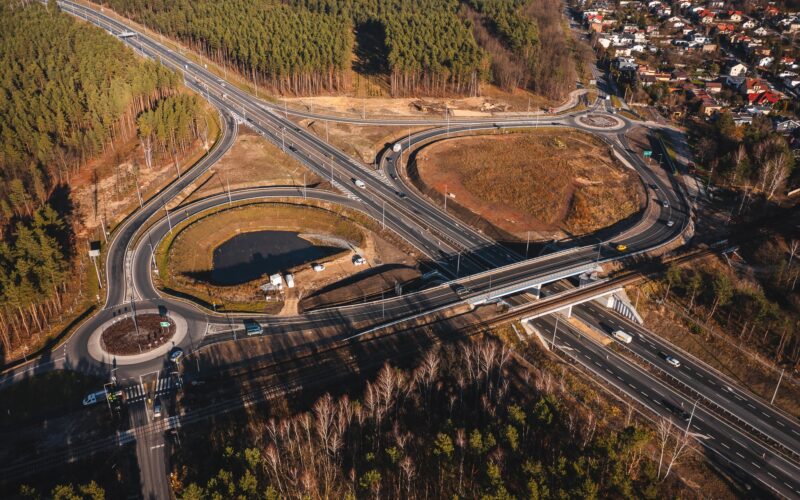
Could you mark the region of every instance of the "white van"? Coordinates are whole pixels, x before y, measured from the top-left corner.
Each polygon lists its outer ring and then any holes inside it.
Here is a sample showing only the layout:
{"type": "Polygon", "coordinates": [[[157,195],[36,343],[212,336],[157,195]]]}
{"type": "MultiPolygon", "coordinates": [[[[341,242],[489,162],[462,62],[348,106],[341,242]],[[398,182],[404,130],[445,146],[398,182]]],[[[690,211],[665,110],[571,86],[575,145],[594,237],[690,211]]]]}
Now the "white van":
{"type": "Polygon", "coordinates": [[[355,179],[354,182],[355,186],[359,187],[357,188],[365,189],[366,187],[365,183],[361,180],[359,179],[355,179]]]}
{"type": "Polygon", "coordinates": [[[104,401],[106,398],[106,393],[104,389],[103,391],[99,391],[88,395],[83,399],[82,404],[85,406],[90,406],[95,404],[100,401],[104,401]]]}
{"type": "Polygon", "coordinates": [[[631,343],[633,337],[629,334],[621,330],[617,330],[612,333],[613,337],[618,340],[622,342],[627,344],[631,343]]]}

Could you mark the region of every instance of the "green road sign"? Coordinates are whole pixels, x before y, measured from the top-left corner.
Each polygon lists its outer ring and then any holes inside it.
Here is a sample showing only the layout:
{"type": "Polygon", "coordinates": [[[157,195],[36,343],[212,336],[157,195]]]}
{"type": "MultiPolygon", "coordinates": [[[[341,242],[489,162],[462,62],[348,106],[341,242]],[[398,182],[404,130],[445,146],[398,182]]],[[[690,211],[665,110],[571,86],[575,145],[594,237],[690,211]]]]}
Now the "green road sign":
{"type": "Polygon", "coordinates": [[[645,158],[646,157],[651,157],[652,155],[652,151],[650,150],[644,150],[643,154],[645,158]]]}
{"type": "Polygon", "coordinates": [[[161,327],[166,328],[170,327],[170,323],[165,321],[161,321],[160,324],[161,327]]]}

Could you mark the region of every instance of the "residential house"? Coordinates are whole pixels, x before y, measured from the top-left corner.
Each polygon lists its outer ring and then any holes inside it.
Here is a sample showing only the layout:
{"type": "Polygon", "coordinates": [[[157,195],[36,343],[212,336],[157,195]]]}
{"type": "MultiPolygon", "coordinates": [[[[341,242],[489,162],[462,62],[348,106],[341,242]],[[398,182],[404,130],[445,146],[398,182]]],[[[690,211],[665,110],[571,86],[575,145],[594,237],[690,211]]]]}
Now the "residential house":
{"type": "Polygon", "coordinates": [[[746,74],[748,69],[745,65],[740,63],[736,63],[731,66],[728,70],[728,75],[735,77],[742,77],[746,74]]]}

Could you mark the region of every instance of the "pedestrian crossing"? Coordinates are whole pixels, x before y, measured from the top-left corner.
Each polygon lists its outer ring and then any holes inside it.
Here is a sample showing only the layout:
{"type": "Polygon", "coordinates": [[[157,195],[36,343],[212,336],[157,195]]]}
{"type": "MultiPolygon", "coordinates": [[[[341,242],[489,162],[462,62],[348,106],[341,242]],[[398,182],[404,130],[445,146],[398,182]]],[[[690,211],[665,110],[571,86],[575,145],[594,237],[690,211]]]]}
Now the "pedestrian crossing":
{"type": "MultiPolygon", "coordinates": [[[[182,381],[180,377],[175,377],[170,376],[166,377],[157,378],[153,395],[157,396],[168,393],[181,387],[182,381]]],[[[140,383],[124,388],[126,402],[131,403],[143,400],[148,396],[147,391],[144,384],[140,383]]]]}

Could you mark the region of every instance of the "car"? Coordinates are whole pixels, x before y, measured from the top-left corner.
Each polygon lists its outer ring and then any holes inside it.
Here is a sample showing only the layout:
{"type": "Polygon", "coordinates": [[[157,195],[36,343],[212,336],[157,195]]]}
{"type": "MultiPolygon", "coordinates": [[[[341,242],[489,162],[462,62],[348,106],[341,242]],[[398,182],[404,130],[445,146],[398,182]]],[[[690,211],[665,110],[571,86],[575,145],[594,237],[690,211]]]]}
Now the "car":
{"type": "Polygon", "coordinates": [[[156,399],[156,400],[153,407],[153,417],[156,418],[160,418],[162,413],[162,409],[161,405],[160,400],[156,399]]]}
{"type": "Polygon", "coordinates": [[[175,348],[171,353],[169,356],[170,361],[176,364],[178,364],[184,353],[183,353],[182,349],[178,348],[175,348]]]}
{"type": "Polygon", "coordinates": [[[623,244],[619,244],[615,247],[617,251],[622,252],[626,251],[627,249],[627,245],[623,244]]]}
{"type": "Polygon", "coordinates": [[[461,284],[456,283],[452,285],[453,292],[454,290],[458,296],[462,297],[471,293],[472,293],[472,290],[468,288],[461,284]]]}
{"type": "Polygon", "coordinates": [[[633,337],[629,334],[621,330],[615,330],[612,334],[613,337],[618,340],[622,342],[627,344],[631,343],[633,337]]]}
{"type": "Polygon", "coordinates": [[[324,264],[316,263],[312,265],[312,269],[316,272],[320,272],[324,270],[325,268],[324,264]]]}
{"type": "Polygon", "coordinates": [[[397,178],[396,174],[392,173],[390,175],[391,179],[396,180],[397,180],[397,178]]]}
{"type": "Polygon", "coordinates": [[[662,207],[667,208],[669,207],[669,202],[666,200],[662,200],[661,203],[662,207]]]}
{"type": "Polygon", "coordinates": [[[258,322],[251,320],[244,320],[245,331],[247,336],[260,335],[263,331],[263,327],[258,322]]]}
{"type": "Polygon", "coordinates": [[[681,365],[680,361],[674,357],[670,355],[667,355],[665,359],[667,363],[676,368],[679,368],[681,365]]]}
{"type": "Polygon", "coordinates": [[[651,189],[655,191],[658,191],[660,189],[658,185],[653,183],[654,184],[650,184],[651,189]]]}
{"type": "Polygon", "coordinates": [[[399,192],[398,190],[397,195],[400,199],[406,199],[407,197],[407,195],[403,192],[399,192]]]}
{"type": "Polygon", "coordinates": [[[354,265],[359,266],[366,264],[366,259],[359,255],[357,254],[353,256],[352,261],[354,265]]]}
{"type": "Polygon", "coordinates": [[[365,189],[366,187],[366,185],[362,180],[358,179],[354,179],[353,181],[355,185],[356,186],[361,189],[365,189]]]}
{"type": "Polygon", "coordinates": [[[666,226],[668,227],[672,227],[674,226],[674,222],[673,220],[669,220],[666,222],[666,226]]]}

